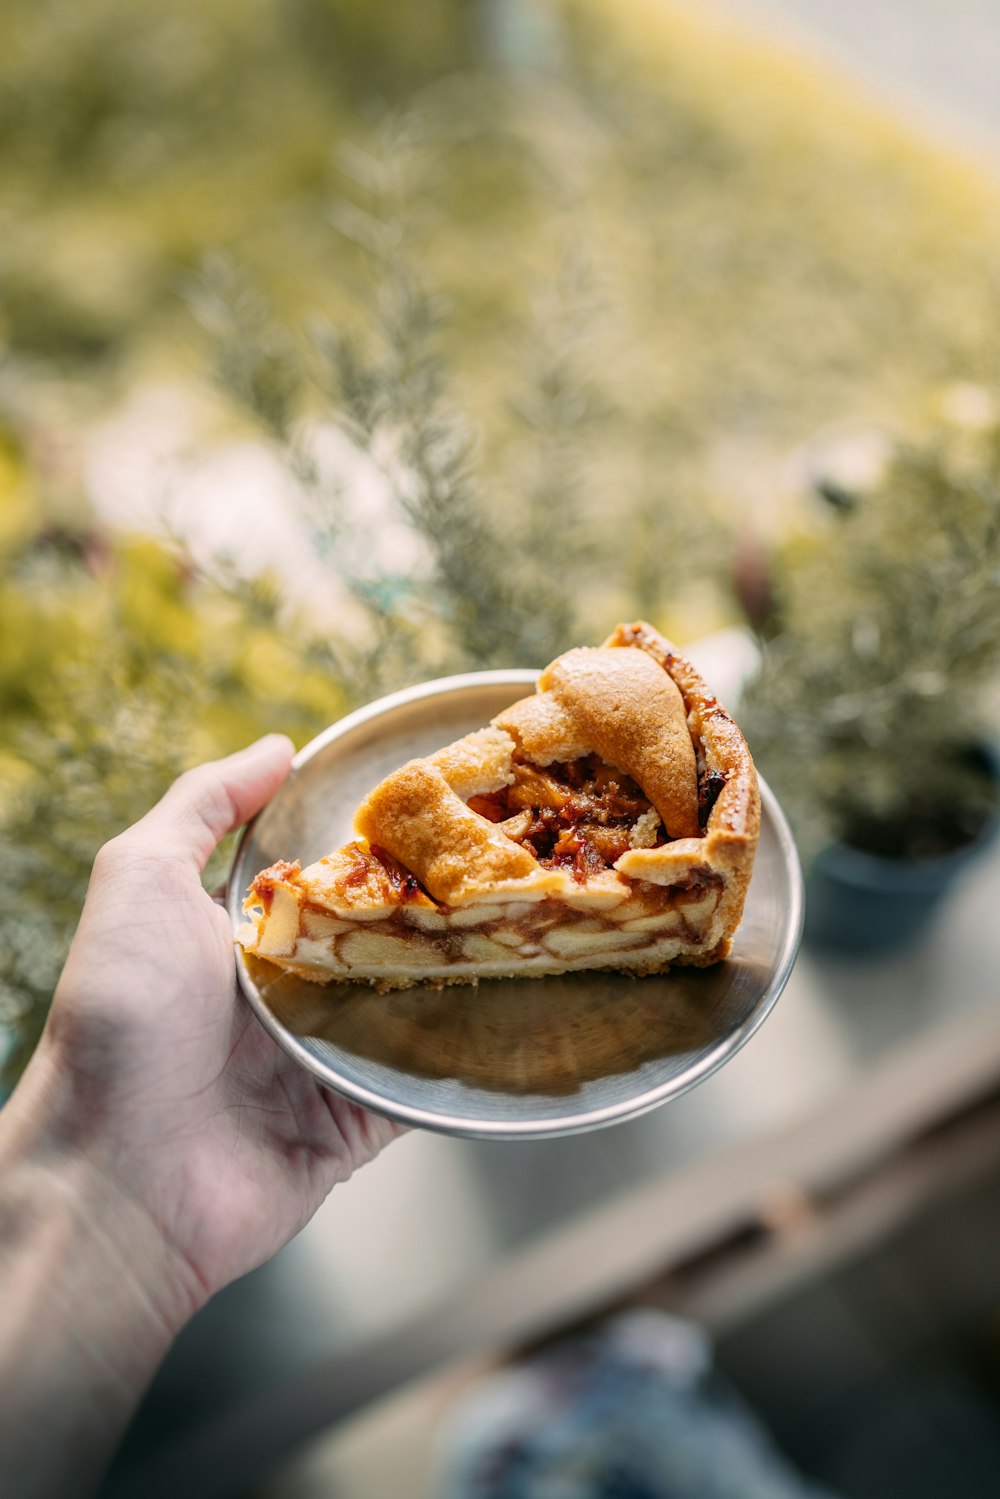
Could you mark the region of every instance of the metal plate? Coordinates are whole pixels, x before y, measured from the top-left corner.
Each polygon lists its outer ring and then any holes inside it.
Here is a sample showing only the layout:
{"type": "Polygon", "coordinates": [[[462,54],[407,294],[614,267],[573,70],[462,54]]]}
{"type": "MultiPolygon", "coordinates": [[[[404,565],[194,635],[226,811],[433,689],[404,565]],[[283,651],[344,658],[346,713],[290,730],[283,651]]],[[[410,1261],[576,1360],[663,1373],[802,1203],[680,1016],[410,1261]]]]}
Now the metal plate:
{"type": "MultiPolygon", "coordinates": [[[[369,1107],[409,1124],[466,1136],[525,1139],[586,1130],[626,1119],[675,1097],[709,1076],[743,1046],[773,1007],[792,969],[802,930],[802,876],[788,826],[771,792],[762,786],[764,823],[744,917],[730,959],[707,970],[683,969],[638,979],[598,973],[518,980],[487,980],[476,986],[424,987],[382,996],[366,985],[326,987],[299,980],[236,951],[240,985],[259,1018],[278,1043],[325,1084],[369,1107]]],[[[281,858],[311,862],[350,837],[353,813],[362,796],[392,769],[480,727],[531,688],[536,674],[524,671],[474,673],[431,682],[377,701],[328,728],[297,755],[288,782],[241,836],[225,900],[236,930],[243,893],[257,872],[281,858]]]]}

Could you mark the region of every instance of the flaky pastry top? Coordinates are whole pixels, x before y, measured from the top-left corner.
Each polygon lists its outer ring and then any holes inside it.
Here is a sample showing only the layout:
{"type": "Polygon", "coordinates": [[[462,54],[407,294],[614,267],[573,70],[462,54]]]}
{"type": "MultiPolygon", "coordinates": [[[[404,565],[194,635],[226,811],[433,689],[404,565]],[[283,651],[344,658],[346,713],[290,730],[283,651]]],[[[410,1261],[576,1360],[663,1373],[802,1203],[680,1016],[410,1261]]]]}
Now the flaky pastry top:
{"type": "Polygon", "coordinates": [[[604,904],[626,895],[633,880],[665,885],[713,875],[723,883],[733,927],[739,919],[753,863],[760,821],[759,791],[752,761],[740,731],[688,661],[646,623],[619,626],[601,647],[570,650],[542,671],[536,692],[497,715],[491,725],[389,775],[361,803],[354,822],[359,836],[409,869],[434,900],[451,907],[504,894],[532,899],[550,895],[581,897],[587,890],[604,904]],[[666,840],[653,847],[633,846],[608,869],[581,885],[567,869],[542,867],[528,849],[466,804],[468,799],[498,791],[514,782],[517,765],[549,766],[595,754],[637,782],[662,822],[666,840]]]}

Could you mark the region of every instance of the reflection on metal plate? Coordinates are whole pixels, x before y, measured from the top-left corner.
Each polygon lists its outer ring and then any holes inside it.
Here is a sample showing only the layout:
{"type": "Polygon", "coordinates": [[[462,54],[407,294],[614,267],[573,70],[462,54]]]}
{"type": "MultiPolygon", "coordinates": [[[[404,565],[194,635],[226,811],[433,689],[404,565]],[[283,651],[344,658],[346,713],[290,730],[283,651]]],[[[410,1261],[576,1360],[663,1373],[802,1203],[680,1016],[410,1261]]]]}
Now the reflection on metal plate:
{"type": "MultiPolygon", "coordinates": [[[[735,1054],[766,1017],[788,979],[800,939],[803,886],[795,849],[779,806],[764,786],[761,841],[744,915],[730,959],[707,970],[681,968],[641,979],[602,972],[409,990],[381,996],[367,985],[320,987],[237,953],[240,984],[260,1020],[283,1047],[326,1085],[409,1124],[470,1136],[529,1138],[593,1128],[627,1118],[683,1093],[735,1054]]],[[[353,812],[361,797],[390,771],[475,729],[532,688],[534,673],[511,671],[468,674],[431,683],[380,700],[333,725],[297,755],[290,779],[240,839],[226,900],[235,928],[239,923],[242,896],[256,872],[279,859],[313,861],[350,837],[353,812]]]]}

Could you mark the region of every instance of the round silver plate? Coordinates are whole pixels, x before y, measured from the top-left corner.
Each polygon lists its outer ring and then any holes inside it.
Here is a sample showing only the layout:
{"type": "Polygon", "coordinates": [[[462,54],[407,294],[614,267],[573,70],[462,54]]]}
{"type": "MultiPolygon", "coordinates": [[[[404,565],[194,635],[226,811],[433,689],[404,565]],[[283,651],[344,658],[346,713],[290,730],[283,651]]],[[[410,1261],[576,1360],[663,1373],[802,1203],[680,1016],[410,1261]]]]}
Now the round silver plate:
{"type": "MultiPolygon", "coordinates": [[[[473,1137],[530,1138],[587,1130],[626,1119],[676,1097],[714,1072],[743,1046],[774,1006],[792,968],[800,939],[803,909],[802,878],[791,834],[774,796],[763,786],[763,824],[754,874],[731,958],[708,969],[684,969],[638,979],[598,972],[537,979],[483,981],[476,986],[423,987],[382,995],[366,985],[329,987],[308,983],[236,951],[240,985],[258,1017],[277,1042],[324,1084],[385,1115],[412,1125],[473,1137]]],[[[353,812],[364,794],[392,769],[478,728],[533,687],[534,672],[494,670],[437,680],[381,699],[331,726],[297,754],[287,783],[240,837],[225,900],[236,930],[244,892],[255,874],[279,859],[313,861],[350,837],[353,812]]]]}

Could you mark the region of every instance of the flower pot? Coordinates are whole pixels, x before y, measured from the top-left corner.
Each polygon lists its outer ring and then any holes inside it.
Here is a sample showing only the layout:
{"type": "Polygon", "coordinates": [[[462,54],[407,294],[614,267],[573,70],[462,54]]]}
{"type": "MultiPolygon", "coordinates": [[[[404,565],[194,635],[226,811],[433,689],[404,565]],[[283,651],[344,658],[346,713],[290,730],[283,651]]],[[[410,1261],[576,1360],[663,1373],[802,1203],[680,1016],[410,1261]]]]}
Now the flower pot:
{"type": "Polygon", "coordinates": [[[996,834],[998,823],[995,818],[977,838],[942,856],[918,860],[880,856],[840,844],[828,846],[814,860],[807,879],[805,938],[815,945],[859,954],[889,952],[921,937],[957,876],[986,848],[996,834]]]}

